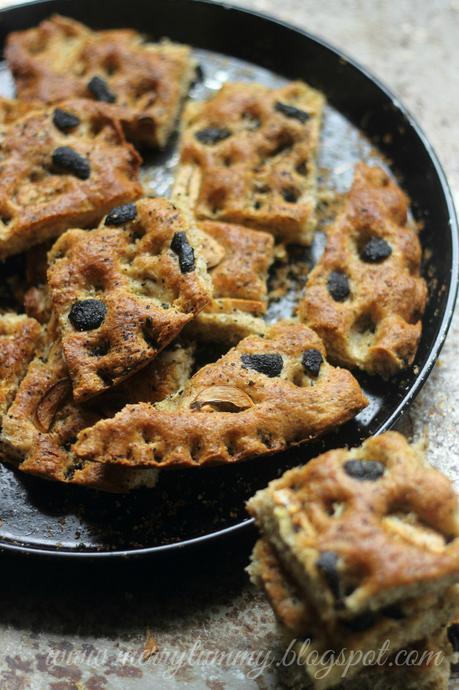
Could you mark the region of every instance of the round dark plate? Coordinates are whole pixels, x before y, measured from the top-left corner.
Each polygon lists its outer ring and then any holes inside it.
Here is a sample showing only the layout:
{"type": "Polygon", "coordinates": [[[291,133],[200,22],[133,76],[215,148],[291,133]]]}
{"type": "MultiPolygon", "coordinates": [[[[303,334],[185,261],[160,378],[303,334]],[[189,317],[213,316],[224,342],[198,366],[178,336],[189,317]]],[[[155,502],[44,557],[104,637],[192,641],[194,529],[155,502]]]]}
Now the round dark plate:
{"type": "MultiPolygon", "coordinates": [[[[357,444],[367,436],[387,430],[406,410],[426,380],[444,342],[453,312],[458,280],[458,249],[457,224],[450,192],[435,153],[416,123],[390,91],[348,57],[311,35],[258,14],[199,0],[70,0],[50,0],[0,11],[0,41],[11,31],[29,28],[56,11],[75,18],[95,28],[134,27],[156,40],[164,36],[193,46],[204,71],[204,81],[194,87],[191,95],[201,99],[227,79],[257,80],[274,86],[284,79],[301,78],[324,92],[328,100],[320,164],[329,171],[325,184],[340,191],[349,185],[354,164],[359,158],[389,166],[411,198],[413,215],[423,225],[422,240],[425,251],[424,274],[429,283],[429,301],[425,315],[423,335],[414,366],[390,382],[358,375],[370,399],[370,406],[354,420],[322,441],[274,456],[256,459],[237,466],[188,471],[163,472],[157,489],[121,496],[106,495],[74,487],[57,485],[22,475],[0,465],[0,547],[6,550],[57,556],[113,557],[164,552],[230,534],[251,524],[243,509],[246,499],[290,466],[306,461],[325,448],[357,444]]],[[[166,152],[150,158],[143,177],[148,189],[167,194],[176,157],[173,141],[166,152]]],[[[11,95],[11,80],[5,66],[0,71],[0,92],[11,95]]],[[[286,314],[291,307],[288,299],[270,306],[270,317],[286,314]]],[[[313,263],[316,246],[308,257],[313,263]]]]}

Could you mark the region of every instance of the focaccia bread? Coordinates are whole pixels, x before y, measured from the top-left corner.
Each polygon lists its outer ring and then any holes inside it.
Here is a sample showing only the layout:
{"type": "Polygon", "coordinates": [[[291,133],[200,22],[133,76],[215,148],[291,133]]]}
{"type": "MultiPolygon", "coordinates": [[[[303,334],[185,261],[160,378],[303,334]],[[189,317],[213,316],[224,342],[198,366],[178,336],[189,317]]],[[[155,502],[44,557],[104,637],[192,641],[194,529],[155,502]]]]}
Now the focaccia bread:
{"type": "Polygon", "coordinates": [[[255,83],[228,83],[207,102],[190,102],[185,109],[182,122],[181,156],[173,194],[186,198],[197,218],[233,222],[269,231],[282,241],[309,245],[315,224],[316,192],[316,157],[324,100],[321,94],[300,81],[274,90],[255,83]]]}
{"type": "Polygon", "coordinates": [[[258,493],[248,503],[248,510],[254,517],[264,536],[274,548],[281,563],[325,621],[350,620],[366,611],[375,611],[406,599],[441,591],[459,580],[459,516],[457,496],[452,485],[446,477],[426,463],[420,451],[412,446],[398,433],[388,432],[366,441],[360,448],[331,450],[302,467],[293,469],[258,493]]]}
{"type": "Polygon", "coordinates": [[[220,463],[234,463],[250,457],[282,450],[292,445],[308,441],[350,419],[365,406],[367,401],[357,382],[348,371],[331,367],[325,360],[323,345],[315,333],[301,324],[284,322],[271,327],[264,338],[253,336],[246,338],[215,363],[203,367],[191,378],[183,393],[165,405],[129,405],[112,419],[102,421],[81,433],[74,447],[75,456],[84,459],[135,466],[169,467],[174,466],[192,467],[220,463]]]}
{"type": "Polygon", "coordinates": [[[14,396],[18,386],[26,371],[28,365],[40,343],[41,335],[41,327],[37,321],[24,315],[10,313],[0,314],[0,424],[2,416],[6,411],[14,396]]]}
{"type": "Polygon", "coordinates": [[[272,236],[268,233],[257,231],[238,225],[208,221],[204,221],[198,224],[200,229],[215,240],[222,249],[222,254],[207,262],[208,270],[212,280],[214,298],[221,299],[227,298],[260,302],[260,309],[264,310],[267,300],[267,288],[268,270],[273,261],[274,255],[274,244],[272,236]]]}
{"type": "Polygon", "coordinates": [[[310,274],[299,307],[299,318],[317,332],[324,341],[330,359],[343,366],[360,368],[369,373],[389,377],[412,363],[417,350],[422,328],[421,319],[425,308],[427,292],[425,281],[420,276],[421,247],[415,229],[407,223],[408,199],[383,170],[359,164],[356,169],[354,183],[335,221],[327,230],[327,243],[323,255],[310,274]]]}
{"type": "Polygon", "coordinates": [[[182,101],[186,95],[195,73],[195,64],[189,47],[164,41],[157,44],[149,43],[137,32],[129,29],[94,31],[70,18],[54,15],[34,28],[12,33],[7,38],[5,53],[10,68],[15,79],[17,96],[25,101],[35,100],[54,103],[70,98],[86,98],[110,104],[115,116],[121,120],[128,137],[137,143],[161,147],[165,145],[176,123],[182,101]]]}
{"type": "Polygon", "coordinates": [[[199,229],[214,241],[210,248],[204,239],[204,253],[213,288],[213,298],[209,305],[187,326],[187,333],[198,341],[221,343],[230,346],[236,345],[240,340],[250,335],[263,335],[267,327],[261,316],[266,310],[268,270],[274,258],[274,244],[272,235],[233,224],[205,221],[199,224],[199,229]]]}
{"type": "Polygon", "coordinates": [[[100,397],[94,405],[79,406],[73,401],[71,383],[63,356],[61,345],[51,324],[50,341],[40,354],[32,361],[4,420],[1,439],[7,452],[7,459],[22,472],[35,475],[45,479],[84,486],[111,492],[125,492],[142,486],[151,487],[156,483],[157,473],[154,469],[132,470],[81,461],[73,456],[71,446],[79,431],[116,412],[126,404],[144,400],[153,402],[161,400],[181,389],[190,375],[192,362],[192,351],[189,346],[173,347],[162,352],[156,360],[136,375],[100,397]]]}
{"type": "Polygon", "coordinates": [[[54,245],[49,254],[48,283],[53,307],[58,317],[65,357],[72,381],[75,401],[81,402],[117,384],[147,364],[180,333],[185,324],[209,302],[211,288],[204,261],[199,254],[199,238],[187,216],[166,199],[141,199],[136,203],[112,209],[98,228],[90,232],[78,229],[68,231],[54,245]]]}
{"type": "Polygon", "coordinates": [[[76,100],[63,103],[59,107],[35,110],[10,124],[0,126],[0,153],[2,160],[2,173],[0,177],[0,260],[58,236],[69,227],[85,227],[96,224],[113,206],[136,199],[143,193],[139,180],[140,158],[133,148],[126,142],[119,123],[108,111],[104,104],[76,100]],[[65,116],[66,127],[55,114],[59,112],[65,116]]]}
{"type": "Polygon", "coordinates": [[[300,646],[307,641],[310,653],[318,652],[321,656],[326,650],[341,650],[341,658],[337,657],[334,664],[330,657],[324,657],[304,667],[316,690],[324,690],[341,684],[345,659],[349,661],[346,677],[346,681],[364,670],[364,660],[372,650],[384,649],[387,656],[435,632],[449,623],[459,609],[459,585],[454,585],[439,594],[433,593],[413,599],[409,599],[396,606],[390,606],[376,612],[363,614],[347,621],[335,621],[331,626],[321,619],[302,591],[284,570],[272,547],[265,539],[260,539],[255,546],[248,571],[253,582],[265,592],[278,621],[280,634],[289,641],[299,640],[293,647],[297,652],[300,646]]]}

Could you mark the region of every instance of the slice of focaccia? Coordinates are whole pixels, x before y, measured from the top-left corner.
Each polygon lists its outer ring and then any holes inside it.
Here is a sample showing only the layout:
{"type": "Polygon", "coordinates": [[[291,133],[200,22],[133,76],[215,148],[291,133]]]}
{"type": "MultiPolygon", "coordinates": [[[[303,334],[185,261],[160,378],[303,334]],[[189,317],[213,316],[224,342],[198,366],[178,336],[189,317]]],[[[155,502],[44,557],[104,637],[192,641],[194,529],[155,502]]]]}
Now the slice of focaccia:
{"type": "Polygon", "coordinates": [[[22,472],[35,475],[46,479],[89,487],[111,492],[125,492],[142,486],[151,487],[156,483],[157,473],[154,469],[131,470],[88,462],[82,462],[73,455],[70,449],[79,431],[105,417],[114,414],[126,404],[144,400],[153,402],[161,400],[181,389],[189,377],[192,363],[192,351],[190,347],[174,346],[162,352],[153,363],[124,383],[99,397],[96,404],[83,406],[76,404],[73,399],[71,383],[57,334],[51,332],[50,341],[40,354],[32,361],[4,420],[1,439],[7,452],[7,459],[22,472]]]}
{"type": "Polygon", "coordinates": [[[189,47],[165,41],[157,44],[149,43],[137,32],[130,29],[94,31],[72,19],[54,15],[34,28],[12,33],[8,36],[5,54],[15,79],[17,96],[25,101],[36,100],[53,103],[70,98],[86,98],[110,104],[115,114],[122,122],[128,137],[137,143],[164,147],[175,125],[181,105],[196,71],[189,47]]]}
{"type": "Polygon", "coordinates": [[[316,157],[324,99],[320,93],[300,82],[295,82],[275,90],[253,83],[228,83],[213,97],[205,102],[190,102],[185,109],[182,126],[181,156],[173,194],[185,197],[198,218],[233,222],[269,231],[281,241],[304,244],[310,244],[315,223],[316,191],[316,157]]]}
{"type": "Polygon", "coordinates": [[[197,466],[219,463],[234,463],[246,458],[282,450],[291,445],[307,441],[349,420],[366,405],[366,400],[357,382],[348,371],[333,368],[325,361],[323,345],[315,333],[300,324],[284,322],[271,327],[264,338],[252,336],[243,340],[219,360],[200,369],[190,380],[182,394],[165,405],[129,405],[111,420],[105,420],[80,434],[74,450],[77,457],[108,463],[117,463],[129,466],[197,466]]]}
{"type": "Polygon", "coordinates": [[[6,411],[14,396],[18,386],[27,369],[28,364],[34,356],[41,337],[41,327],[37,321],[24,315],[9,313],[0,314],[0,422],[2,416],[6,411]]]}
{"type": "Polygon", "coordinates": [[[427,464],[420,451],[412,446],[398,433],[389,432],[369,439],[360,448],[332,450],[316,458],[303,467],[292,469],[248,501],[248,510],[254,517],[264,536],[274,548],[282,565],[324,621],[331,625],[338,620],[351,625],[361,614],[374,612],[414,597],[426,597],[433,593],[437,595],[459,579],[459,519],[458,500],[452,485],[446,477],[427,464]]]}
{"type": "Polygon", "coordinates": [[[272,236],[267,233],[232,224],[208,221],[204,221],[199,224],[199,229],[214,241],[210,251],[206,246],[204,253],[213,288],[213,301],[187,326],[187,332],[193,337],[201,341],[235,345],[242,339],[250,335],[263,335],[267,327],[261,316],[266,310],[268,270],[274,258],[274,244],[272,236]]]}
{"type": "Polygon", "coordinates": [[[369,373],[389,377],[412,363],[417,350],[422,328],[421,319],[425,308],[427,291],[425,281],[420,276],[421,249],[417,233],[407,222],[408,199],[383,170],[360,163],[357,167],[353,185],[335,221],[327,230],[327,243],[323,255],[310,274],[299,307],[299,318],[316,331],[324,341],[330,359],[344,366],[360,368],[369,373]]]}
{"type": "Polygon", "coordinates": [[[265,592],[279,623],[279,631],[298,655],[302,645],[307,646],[312,657],[316,654],[314,661],[305,664],[306,675],[316,690],[326,690],[340,685],[344,677],[342,670],[346,669],[345,678],[349,680],[364,671],[370,655],[376,651],[383,649],[386,656],[433,633],[450,622],[459,609],[459,585],[453,585],[439,595],[433,594],[405,600],[402,605],[387,607],[374,613],[366,613],[348,621],[340,621],[329,627],[319,616],[300,588],[288,576],[268,541],[260,539],[255,546],[248,571],[253,582],[265,592]],[[330,650],[335,650],[335,658],[330,654],[330,650]]]}
{"type": "Polygon", "coordinates": [[[142,199],[136,203],[114,208],[94,231],[70,230],[57,241],[49,253],[48,283],[53,307],[58,316],[64,353],[72,380],[74,399],[79,402],[100,393],[130,376],[149,362],[178,335],[182,329],[210,300],[211,288],[204,261],[199,255],[199,237],[186,215],[165,199],[142,199]]]}
{"type": "Polygon", "coordinates": [[[114,206],[137,198],[143,193],[139,180],[140,157],[126,141],[119,124],[103,104],[77,100],[63,103],[60,107],[33,111],[8,125],[0,125],[0,153],[2,160],[2,173],[0,177],[0,259],[18,253],[59,235],[69,227],[84,227],[95,224],[114,206]]]}

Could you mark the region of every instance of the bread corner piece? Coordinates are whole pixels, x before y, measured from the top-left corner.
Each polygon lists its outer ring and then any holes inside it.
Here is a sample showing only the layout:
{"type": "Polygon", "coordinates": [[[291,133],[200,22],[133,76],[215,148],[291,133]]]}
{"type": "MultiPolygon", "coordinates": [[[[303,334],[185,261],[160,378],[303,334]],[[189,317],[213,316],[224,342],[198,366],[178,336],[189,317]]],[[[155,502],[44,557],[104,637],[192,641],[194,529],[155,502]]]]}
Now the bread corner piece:
{"type": "Polygon", "coordinates": [[[190,467],[222,463],[235,463],[251,457],[279,451],[296,444],[306,442],[342,424],[353,417],[366,405],[367,401],[358,383],[348,371],[331,367],[325,359],[323,345],[315,333],[298,323],[282,321],[268,329],[265,337],[253,336],[246,338],[217,361],[202,368],[190,379],[183,392],[167,406],[129,405],[111,420],[102,421],[80,434],[73,450],[78,458],[131,466],[190,467]]]}
{"type": "MultiPolygon", "coordinates": [[[[142,192],[139,176],[141,159],[131,145],[126,142],[118,119],[107,109],[106,104],[80,100],[64,101],[55,107],[34,108],[8,124],[0,125],[1,134],[0,151],[2,159],[2,174],[0,180],[0,260],[56,237],[71,227],[86,227],[95,225],[112,207],[138,198],[142,192]]],[[[13,114],[19,110],[14,106],[13,114]]]]}
{"type": "Polygon", "coordinates": [[[185,198],[198,219],[231,222],[271,232],[279,241],[310,245],[316,220],[316,158],[324,101],[322,94],[301,82],[294,82],[274,90],[259,84],[245,83],[228,83],[206,102],[190,102],[185,109],[182,121],[181,154],[174,190],[174,196],[185,198]]]}
{"type": "Polygon", "coordinates": [[[48,282],[53,308],[58,317],[64,354],[72,381],[75,400],[81,402],[112,388],[152,361],[210,301],[212,289],[204,261],[199,252],[199,237],[195,237],[194,222],[167,199],[144,199],[133,203],[113,208],[96,230],[88,231],[79,229],[69,230],[55,243],[49,253],[48,282]]]}
{"type": "Polygon", "coordinates": [[[154,43],[146,41],[142,35],[132,29],[116,29],[93,31],[75,20],[54,14],[33,28],[8,34],[5,55],[15,80],[18,97],[25,101],[40,101],[54,104],[69,98],[83,98],[107,104],[115,117],[120,120],[128,139],[140,145],[164,147],[176,125],[179,112],[195,74],[196,65],[189,47],[165,41],[154,43]]]}
{"type": "MultiPolygon", "coordinates": [[[[434,636],[456,618],[459,604],[459,517],[457,496],[451,483],[437,470],[428,465],[418,448],[412,446],[398,433],[389,432],[365,441],[361,448],[332,450],[312,460],[305,466],[287,472],[249,500],[248,508],[263,534],[254,551],[249,571],[253,582],[264,590],[277,617],[284,640],[304,661],[301,667],[304,685],[320,690],[328,688],[397,687],[402,678],[407,687],[416,687],[413,679],[419,671],[411,668],[373,668],[364,655],[384,649],[389,656],[401,649],[422,646],[424,638],[434,636]],[[344,681],[342,657],[354,660],[348,665],[344,681]],[[307,654],[315,650],[320,654],[312,663],[307,654]],[[330,649],[342,656],[330,659],[330,649]]],[[[444,687],[440,667],[430,668],[424,674],[434,680],[439,673],[439,685],[423,685],[423,673],[418,678],[421,687],[444,687]]]]}
{"type": "Polygon", "coordinates": [[[309,275],[299,307],[299,319],[317,332],[323,340],[331,361],[346,367],[358,368],[370,374],[388,378],[411,365],[416,354],[422,331],[422,320],[427,298],[427,286],[420,273],[421,247],[416,228],[407,220],[408,198],[383,169],[361,163],[356,168],[354,181],[335,220],[326,230],[327,243],[322,256],[309,275]]]}

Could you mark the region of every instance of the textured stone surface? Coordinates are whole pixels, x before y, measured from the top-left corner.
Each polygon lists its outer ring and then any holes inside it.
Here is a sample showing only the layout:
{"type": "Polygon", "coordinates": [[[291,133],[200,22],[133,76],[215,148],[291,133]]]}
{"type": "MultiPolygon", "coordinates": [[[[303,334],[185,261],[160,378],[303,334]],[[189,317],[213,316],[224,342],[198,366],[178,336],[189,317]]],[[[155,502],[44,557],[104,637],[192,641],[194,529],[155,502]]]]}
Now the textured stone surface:
{"type": "MultiPolygon", "coordinates": [[[[278,677],[272,654],[277,644],[271,611],[260,595],[248,585],[244,570],[253,536],[248,534],[245,540],[221,544],[179,559],[131,565],[80,566],[3,558],[0,603],[0,690],[142,690],[183,687],[214,690],[279,687],[278,677]],[[157,653],[143,662],[144,641],[151,651],[156,643],[157,653]]],[[[238,0],[241,5],[269,12],[322,36],[370,68],[397,93],[421,123],[436,148],[445,167],[458,200],[459,196],[459,52],[458,44],[459,0],[398,0],[328,0],[319,4],[316,0],[238,0]]],[[[439,363],[414,406],[401,425],[404,430],[421,438],[427,435],[430,442],[430,458],[459,483],[459,362],[459,326],[457,318],[439,363]]]]}

